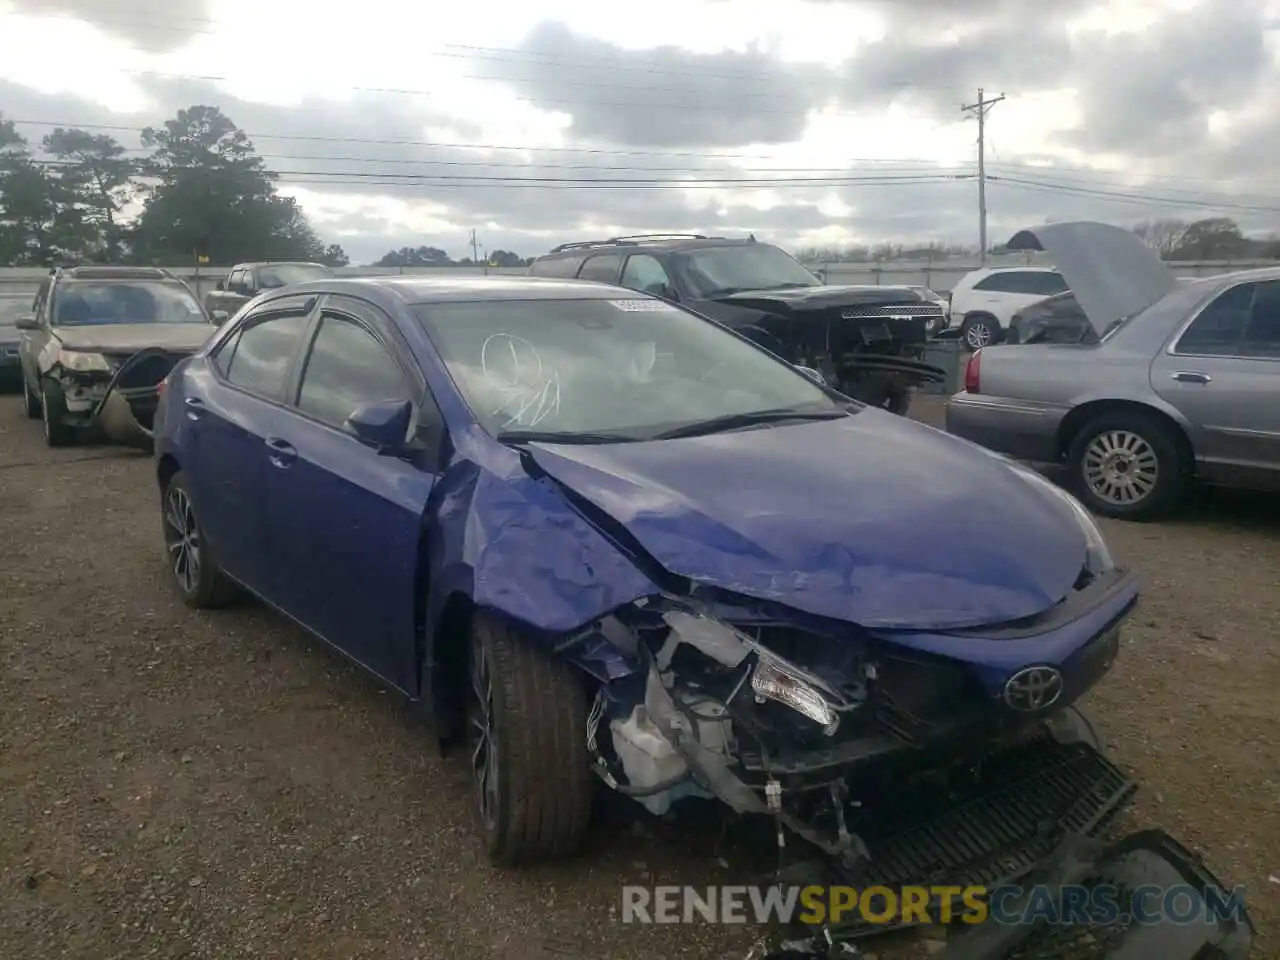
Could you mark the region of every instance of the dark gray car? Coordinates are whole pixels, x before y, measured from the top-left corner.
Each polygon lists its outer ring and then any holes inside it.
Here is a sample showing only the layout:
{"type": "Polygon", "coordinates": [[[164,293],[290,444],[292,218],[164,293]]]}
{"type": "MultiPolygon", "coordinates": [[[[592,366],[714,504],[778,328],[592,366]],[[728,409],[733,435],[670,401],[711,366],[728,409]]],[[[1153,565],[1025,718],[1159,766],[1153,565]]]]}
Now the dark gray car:
{"type": "Polygon", "coordinates": [[[947,402],[948,431],[1017,458],[1066,463],[1085,502],[1096,512],[1119,518],[1146,519],[1173,511],[1191,480],[1259,489],[1280,488],[1280,266],[1178,282],[1152,250],[1130,232],[1099,222],[1047,224],[1015,235],[1010,248],[1046,250],[1060,267],[1099,339],[1097,343],[1004,345],[984,348],[972,356],[963,390],[947,402]]]}
{"type": "Polygon", "coordinates": [[[14,300],[0,300],[0,389],[21,384],[21,366],[19,354],[19,344],[21,337],[16,325],[18,316],[29,311],[30,307],[27,302],[14,300]]]}
{"type": "Polygon", "coordinates": [[[208,294],[205,301],[205,307],[216,322],[220,323],[236,313],[243,305],[263,291],[277,289],[297,283],[334,277],[332,270],[323,264],[308,262],[258,262],[237,264],[230,271],[226,279],[218,281],[216,290],[208,294]]]}

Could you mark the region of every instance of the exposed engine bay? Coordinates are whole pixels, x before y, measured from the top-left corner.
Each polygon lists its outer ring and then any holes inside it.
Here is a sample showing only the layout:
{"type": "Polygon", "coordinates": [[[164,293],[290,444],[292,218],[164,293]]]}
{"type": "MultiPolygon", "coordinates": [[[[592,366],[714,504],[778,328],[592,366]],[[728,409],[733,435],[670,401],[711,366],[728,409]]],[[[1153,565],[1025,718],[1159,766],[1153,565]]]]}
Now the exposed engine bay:
{"type": "Polygon", "coordinates": [[[876,286],[821,287],[745,292],[716,299],[726,305],[760,311],[758,318],[726,317],[730,326],[793,363],[820,371],[829,383],[848,396],[872,405],[904,413],[910,388],[927,383],[945,382],[945,371],[922,360],[929,332],[942,318],[942,307],[924,299],[910,287],[876,286]]]}

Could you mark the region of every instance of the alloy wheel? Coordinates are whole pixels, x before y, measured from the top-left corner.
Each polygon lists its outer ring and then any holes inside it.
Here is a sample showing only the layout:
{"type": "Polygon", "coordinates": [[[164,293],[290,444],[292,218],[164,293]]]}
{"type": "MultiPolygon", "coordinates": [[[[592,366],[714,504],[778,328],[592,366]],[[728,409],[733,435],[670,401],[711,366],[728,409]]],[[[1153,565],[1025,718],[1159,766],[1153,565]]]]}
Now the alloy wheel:
{"type": "Polygon", "coordinates": [[[493,685],[486,651],[482,644],[476,644],[473,650],[471,669],[471,690],[468,708],[468,725],[473,787],[478,811],[486,827],[492,830],[496,826],[499,800],[498,783],[499,744],[496,728],[493,685]]]}
{"type": "Polygon", "coordinates": [[[172,570],[184,594],[191,594],[196,590],[200,576],[201,545],[199,532],[189,496],[180,487],[171,486],[166,494],[164,515],[165,539],[172,570]]]}
{"type": "Polygon", "coordinates": [[[1159,479],[1159,461],[1155,451],[1143,437],[1128,430],[1109,430],[1099,434],[1091,440],[1085,450],[1082,462],[1083,479],[1092,493],[1105,502],[1118,506],[1130,506],[1143,500],[1155,490],[1159,479]]]}
{"type": "Polygon", "coordinates": [[[992,331],[984,321],[977,321],[970,324],[965,334],[966,344],[975,350],[988,346],[992,339],[992,331]]]}

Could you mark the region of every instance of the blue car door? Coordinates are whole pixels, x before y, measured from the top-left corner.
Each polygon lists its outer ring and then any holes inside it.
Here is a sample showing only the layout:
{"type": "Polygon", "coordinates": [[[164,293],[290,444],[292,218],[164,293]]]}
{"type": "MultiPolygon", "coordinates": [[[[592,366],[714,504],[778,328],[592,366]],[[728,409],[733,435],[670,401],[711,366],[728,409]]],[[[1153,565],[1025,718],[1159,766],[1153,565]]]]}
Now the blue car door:
{"type": "Polygon", "coordinates": [[[419,599],[418,566],[422,519],[435,477],[431,452],[404,458],[382,454],[357,440],[344,426],[348,417],[364,403],[406,399],[415,405],[414,432],[438,436],[439,414],[405,342],[386,313],[359,299],[333,296],[323,302],[291,391],[294,411],[267,443],[276,445],[268,468],[268,511],[277,581],[275,600],[291,616],[396,687],[413,690],[415,605],[419,599]]]}
{"type": "Polygon", "coordinates": [[[274,588],[266,521],[267,441],[287,414],[283,405],[290,376],[304,343],[318,296],[279,298],[246,315],[234,331],[217,346],[206,366],[196,366],[186,381],[181,414],[187,418],[184,468],[192,487],[192,496],[211,548],[228,574],[270,601],[274,588]]]}

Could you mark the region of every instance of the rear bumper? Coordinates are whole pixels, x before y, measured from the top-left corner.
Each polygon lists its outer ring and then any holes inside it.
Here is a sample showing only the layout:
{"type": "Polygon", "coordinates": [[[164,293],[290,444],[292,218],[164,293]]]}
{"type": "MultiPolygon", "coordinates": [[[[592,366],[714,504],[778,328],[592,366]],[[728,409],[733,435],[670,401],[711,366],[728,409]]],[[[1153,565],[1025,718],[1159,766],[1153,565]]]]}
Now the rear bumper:
{"type": "Polygon", "coordinates": [[[1056,463],[1061,459],[1058,438],[1058,429],[1067,411],[1063,408],[1032,401],[1016,400],[959,392],[947,401],[945,427],[948,432],[992,450],[1022,460],[1056,463]]]}

